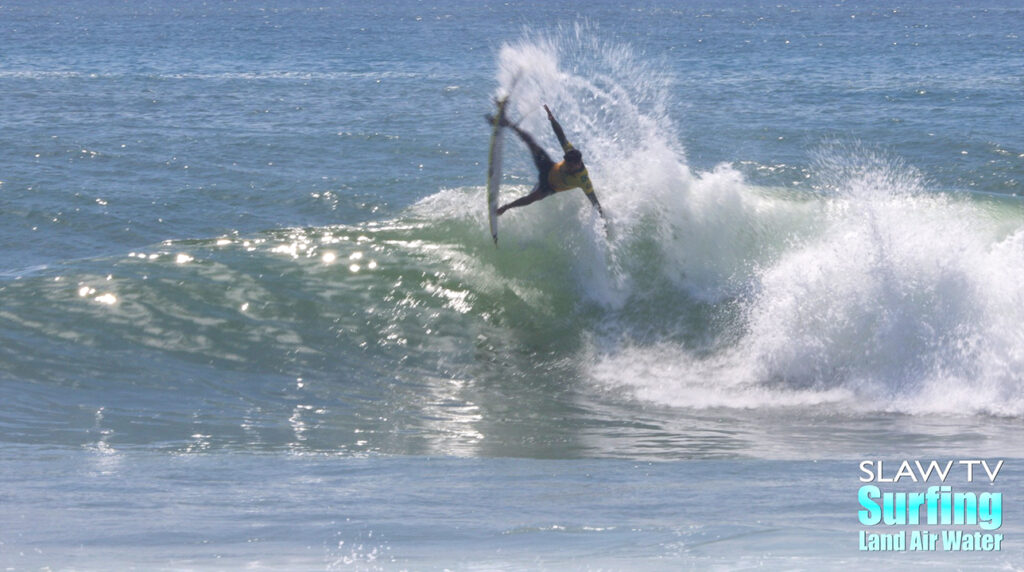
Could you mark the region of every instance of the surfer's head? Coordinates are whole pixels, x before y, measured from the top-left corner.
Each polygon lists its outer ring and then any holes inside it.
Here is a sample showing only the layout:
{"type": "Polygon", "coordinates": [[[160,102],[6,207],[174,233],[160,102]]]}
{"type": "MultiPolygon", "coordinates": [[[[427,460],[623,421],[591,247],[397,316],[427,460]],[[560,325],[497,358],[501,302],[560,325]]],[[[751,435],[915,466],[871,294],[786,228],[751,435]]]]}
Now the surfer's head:
{"type": "Polygon", "coordinates": [[[582,153],[576,149],[571,149],[564,154],[564,159],[567,167],[572,171],[577,171],[583,168],[582,153]]]}

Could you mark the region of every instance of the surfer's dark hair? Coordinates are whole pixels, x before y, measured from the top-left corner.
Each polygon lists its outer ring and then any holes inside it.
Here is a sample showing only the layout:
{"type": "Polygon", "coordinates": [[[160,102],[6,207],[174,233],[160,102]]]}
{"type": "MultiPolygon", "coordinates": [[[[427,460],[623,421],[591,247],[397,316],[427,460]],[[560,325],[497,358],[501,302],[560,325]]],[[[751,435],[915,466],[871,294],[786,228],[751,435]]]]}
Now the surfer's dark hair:
{"type": "Polygon", "coordinates": [[[582,154],[579,150],[575,149],[571,149],[564,154],[564,160],[572,162],[582,162],[582,154]]]}

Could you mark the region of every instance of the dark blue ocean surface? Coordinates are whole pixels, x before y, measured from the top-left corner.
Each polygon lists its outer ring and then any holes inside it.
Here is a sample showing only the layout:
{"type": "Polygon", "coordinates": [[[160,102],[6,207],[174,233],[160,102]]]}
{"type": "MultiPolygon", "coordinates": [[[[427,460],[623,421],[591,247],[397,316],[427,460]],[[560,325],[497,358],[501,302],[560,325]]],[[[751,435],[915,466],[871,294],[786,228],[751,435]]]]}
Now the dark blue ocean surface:
{"type": "MultiPolygon", "coordinates": [[[[865,553],[858,550],[857,464],[864,459],[1006,459],[1006,473],[991,488],[1019,498],[1024,406],[1024,141],[1023,8],[1007,2],[899,4],[876,2],[593,2],[583,5],[537,2],[3,2],[0,17],[0,465],[0,561],[21,568],[475,568],[848,568],[851,563],[924,568],[998,567],[1020,560],[1020,514],[1007,509],[1002,551],[969,555],[865,553]],[[555,156],[558,147],[541,107],[548,104],[584,157],[609,221],[605,227],[578,190],[502,215],[500,249],[490,241],[484,195],[491,100],[511,92],[510,116],[555,156]]],[[[502,202],[529,192],[537,176],[525,146],[507,133],[502,202]]]]}

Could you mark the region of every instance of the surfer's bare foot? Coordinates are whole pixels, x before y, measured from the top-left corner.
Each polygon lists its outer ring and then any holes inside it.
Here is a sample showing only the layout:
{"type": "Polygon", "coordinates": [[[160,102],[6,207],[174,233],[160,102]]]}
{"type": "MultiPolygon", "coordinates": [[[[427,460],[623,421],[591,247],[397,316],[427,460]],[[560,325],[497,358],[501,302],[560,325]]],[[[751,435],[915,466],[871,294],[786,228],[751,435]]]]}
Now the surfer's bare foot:
{"type": "MultiPolygon", "coordinates": [[[[499,124],[503,127],[508,127],[512,124],[506,119],[508,118],[502,117],[499,124]]],[[[494,116],[491,114],[486,114],[484,116],[488,123],[494,124],[495,120],[494,116]]]]}

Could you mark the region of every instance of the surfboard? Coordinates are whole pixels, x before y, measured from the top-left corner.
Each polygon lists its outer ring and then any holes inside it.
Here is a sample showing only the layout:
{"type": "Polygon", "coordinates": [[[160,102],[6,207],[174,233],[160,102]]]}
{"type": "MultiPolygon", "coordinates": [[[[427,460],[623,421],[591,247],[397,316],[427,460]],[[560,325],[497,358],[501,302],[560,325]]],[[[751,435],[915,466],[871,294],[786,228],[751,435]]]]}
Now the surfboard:
{"type": "Polygon", "coordinates": [[[494,115],[488,162],[487,198],[490,229],[496,247],[498,240],[498,217],[497,213],[500,187],[502,176],[503,128],[502,123],[505,116],[505,111],[509,98],[508,94],[500,99],[496,100],[497,111],[494,115]]]}

